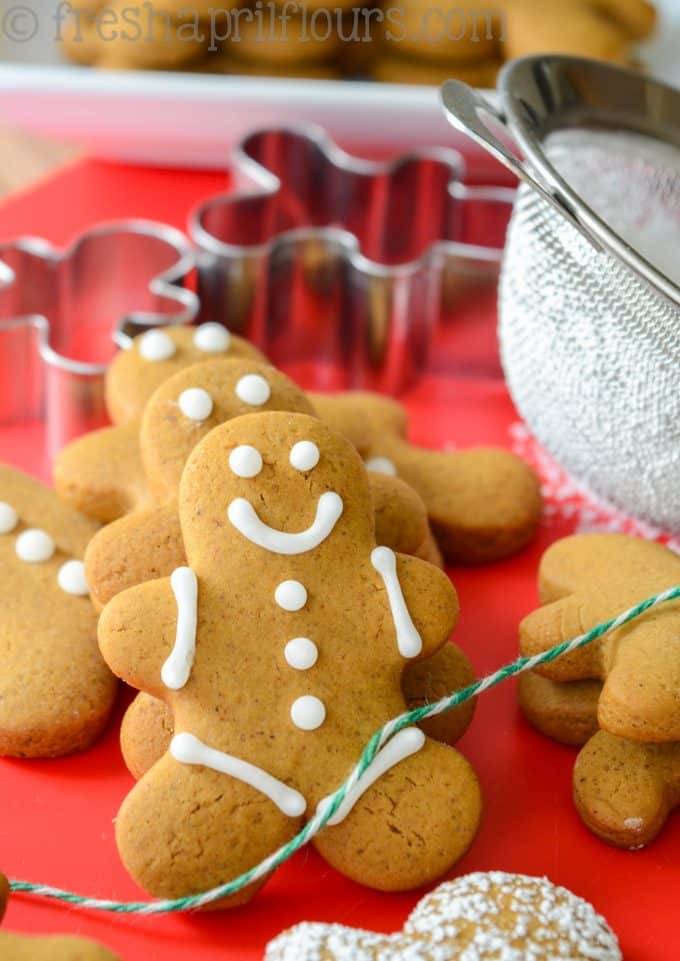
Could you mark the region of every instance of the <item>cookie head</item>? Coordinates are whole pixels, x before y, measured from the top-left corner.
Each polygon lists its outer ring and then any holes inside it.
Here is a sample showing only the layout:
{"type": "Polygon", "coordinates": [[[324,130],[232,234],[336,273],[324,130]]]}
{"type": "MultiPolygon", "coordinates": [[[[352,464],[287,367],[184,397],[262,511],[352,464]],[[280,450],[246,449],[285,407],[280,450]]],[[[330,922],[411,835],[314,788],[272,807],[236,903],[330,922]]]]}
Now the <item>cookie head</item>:
{"type": "Polygon", "coordinates": [[[210,555],[213,567],[215,554],[222,552],[261,564],[265,558],[314,558],[313,563],[322,563],[324,558],[341,557],[350,540],[355,544],[365,543],[367,554],[373,544],[373,515],[366,471],[353,445],[311,415],[274,411],[237,417],[209,433],[191,455],[181,482],[180,513],[188,557],[210,555]],[[206,540],[211,539],[210,550],[206,550],[206,540]]]}
{"type": "Polygon", "coordinates": [[[139,417],[152,394],[163,382],[179,371],[195,363],[212,358],[233,358],[246,357],[263,361],[264,357],[252,344],[233,334],[220,324],[210,322],[197,327],[164,327],[154,328],[136,337],[129,348],[120,352],[111,364],[106,376],[106,401],[109,414],[114,423],[126,423],[139,417]]]}
{"type": "MultiPolygon", "coordinates": [[[[152,492],[158,500],[163,501],[176,496],[183,468],[191,451],[216,426],[246,413],[280,410],[314,414],[313,408],[303,392],[288,377],[269,365],[246,359],[217,358],[190,366],[164,382],[153,395],[144,412],[140,439],[143,461],[152,492]]],[[[247,469],[243,460],[242,469],[247,469]]]]}

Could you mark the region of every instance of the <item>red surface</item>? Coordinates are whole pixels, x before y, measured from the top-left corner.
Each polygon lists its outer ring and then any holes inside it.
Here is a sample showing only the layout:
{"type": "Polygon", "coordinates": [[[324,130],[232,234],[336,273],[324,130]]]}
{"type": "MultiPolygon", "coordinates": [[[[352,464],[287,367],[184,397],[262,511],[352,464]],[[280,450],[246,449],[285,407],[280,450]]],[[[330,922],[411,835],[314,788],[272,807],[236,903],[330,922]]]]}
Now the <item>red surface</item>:
{"type": "MultiPolygon", "coordinates": [[[[680,879],[680,817],[672,818],[655,844],[634,854],[610,848],[589,834],[576,815],[569,796],[574,751],[553,744],[532,731],[518,715],[512,681],[482,697],[472,727],[460,745],[479,773],[485,798],[485,812],[479,837],[455,872],[496,869],[546,875],[594,902],[618,932],[627,961],[676,961],[680,952],[677,916],[680,879]]],[[[21,896],[12,898],[5,927],[19,931],[80,933],[101,939],[128,961],[206,961],[219,958],[240,961],[260,959],[265,942],[283,928],[302,919],[324,919],[387,931],[399,928],[419,894],[379,895],[349,882],[324,865],[312,850],[305,850],[279,872],[250,906],[231,913],[157,919],[121,918],[87,913],[21,896]]],[[[87,754],[51,762],[0,761],[1,822],[0,866],[9,876],[58,885],[84,894],[132,900],[141,897],[119,862],[112,833],[116,809],[133,783],[120,758],[115,723],[106,738],[87,754]]],[[[126,169],[88,162],[74,166],[58,178],[6,203],[0,210],[0,238],[37,233],[56,243],[66,243],[76,232],[102,218],[133,216],[160,218],[182,227],[190,205],[225,185],[224,175],[126,169]]],[[[516,657],[518,620],[536,604],[535,572],[540,554],[550,540],[569,532],[555,521],[531,548],[511,561],[478,570],[451,571],[462,601],[462,617],[455,637],[482,674],[516,657]]],[[[408,394],[413,436],[431,447],[489,442],[508,446],[508,427],[516,416],[501,382],[429,377],[408,394]]],[[[40,424],[0,428],[0,458],[46,476],[40,424]]]]}

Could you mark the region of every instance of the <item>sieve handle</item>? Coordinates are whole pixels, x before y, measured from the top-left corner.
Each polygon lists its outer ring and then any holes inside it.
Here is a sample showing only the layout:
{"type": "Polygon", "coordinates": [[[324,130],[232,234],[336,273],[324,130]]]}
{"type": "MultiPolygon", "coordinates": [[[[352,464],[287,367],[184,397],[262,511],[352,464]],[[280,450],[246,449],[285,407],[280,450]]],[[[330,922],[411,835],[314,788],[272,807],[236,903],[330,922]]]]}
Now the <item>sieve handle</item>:
{"type": "Polygon", "coordinates": [[[490,116],[511,135],[505,116],[489,101],[465,83],[455,80],[449,80],[442,86],[441,99],[446,117],[454,127],[467,135],[486,150],[523,182],[531,186],[584,236],[599,251],[601,247],[582,223],[569,201],[561,195],[555,187],[549,187],[540,182],[523,160],[509,149],[492,130],[485,120],[484,115],[490,116]]]}

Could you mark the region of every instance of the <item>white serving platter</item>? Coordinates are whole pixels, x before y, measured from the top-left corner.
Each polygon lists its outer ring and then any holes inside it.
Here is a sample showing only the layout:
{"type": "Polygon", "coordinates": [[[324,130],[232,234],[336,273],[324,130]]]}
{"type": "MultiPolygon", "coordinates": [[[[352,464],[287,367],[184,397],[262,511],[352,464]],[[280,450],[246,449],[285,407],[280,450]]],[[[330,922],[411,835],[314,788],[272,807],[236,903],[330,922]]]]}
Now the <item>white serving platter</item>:
{"type": "MultiPolygon", "coordinates": [[[[53,40],[54,25],[51,19],[57,0],[34,0],[14,6],[7,0],[0,9],[0,122],[35,133],[78,143],[94,155],[131,162],[212,168],[224,166],[231,147],[249,130],[262,126],[309,122],[320,124],[339,142],[346,145],[375,144],[396,149],[427,144],[456,144],[460,137],[443,118],[436,87],[346,81],[296,80],[205,75],[175,72],[105,71],[66,64],[53,40]],[[18,9],[23,11],[24,31],[37,27],[35,36],[23,42],[9,40],[6,17],[18,9]]],[[[680,0],[660,0],[662,22],[656,39],[640,52],[654,75],[680,85],[680,0]]]]}

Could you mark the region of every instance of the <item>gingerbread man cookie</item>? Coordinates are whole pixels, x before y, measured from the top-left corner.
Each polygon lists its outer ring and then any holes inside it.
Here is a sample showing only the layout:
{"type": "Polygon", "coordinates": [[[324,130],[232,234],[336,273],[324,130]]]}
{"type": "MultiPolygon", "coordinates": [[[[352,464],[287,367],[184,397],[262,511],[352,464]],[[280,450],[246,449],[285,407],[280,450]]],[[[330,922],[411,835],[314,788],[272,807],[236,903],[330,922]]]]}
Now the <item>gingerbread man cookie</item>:
{"type": "MultiPolygon", "coordinates": [[[[121,961],[115,955],[96,943],[79,937],[61,936],[48,936],[36,937],[0,931],[0,957],[5,961],[121,961]]],[[[0,921],[3,918],[9,896],[9,885],[6,878],[0,874],[0,921]]]]}
{"type": "MultiPolygon", "coordinates": [[[[549,602],[525,618],[520,626],[521,651],[526,655],[533,655],[580,634],[626,610],[647,597],[680,583],[680,556],[658,544],[619,534],[585,534],[566,538],[552,545],[544,555],[539,568],[539,593],[549,602]]],[[[584,648],[541,667],[536,672],[555,681],[598,680],[604,682],[598,704],[598,722],[602,728],[620,737],[649,742],[680,741],[680,605],[677,601],[664,604],[584,648]]]]}
{"type": "Polygon", "coordinates": [[[573,772],[573,793],[576,807],[584,823],[603,840],[620,847],[635,849],[648,845],[658,834],[672,810],[680,805],[680,742],[657,744],[640,742],[617,737],[602,730],[592,737],[578,755],[573,772]]]}
{"type": "MultiPolygon", "coordinates": [[[[268,412],[236,418],[212,430],[192,452],[181,478],[179,510],[188,563],[169,578],[148,582],[117,595],[104,609],[99,624],[99,645],[114,674],[169,704],[175,731],[169,750],[135,786],[122,805],[115,825],[119,853],[134,879],[153,894],[173,897],[207,889],[247,870],[297,833],[303,822],[348,776],[370,735],[388,719],[406,709],[399,681],[405,664],[431,655],[443,646],[457,619],[457,597],[447,577],[432,565],[375,545],[370,487],[361,459],[350,443],[311,415],[268,412]]],[[[451,867],[473,841],[481,813],[480,791],[473,769],[460,754],[410,727],[386,744],[368,771],[314,843],[326,861],[356,881],[383,890],[404,890],[427,883],[451,867]]],[[[241,892],[229,904],[252,897],[253,888],[241,892]]]]}
{"type": "Polygon", "coordinates": [[[111,710],[118,684],[102,660],[97,647],[96,632],[97,617],[89,598],[82,556],[98,525],[62,504],[51,490],[19,471],[0,465],[0,560],[2,564],[0,635],[0,754],[21,757],[53,757],[88,747],[102,731],[111,710]]]}
{"type": "Polygon", "coordinates": [[[420,901],[399,933],[391,935],[362,931],[337,924],[303,923],[281,934],[267,946],[264,961],[405,961],[559,961],[623,961],[617,938],[604,920],[589,903],[545,879],[494,871],[467,875],[441,885],[420,901]]]}
{"type": "Polygon", "coordinates": [[[115,427],[95,431],[75,440],[62,451],[55,462],[54,475],[55,487],[60,497],[77,510],[106,523],[151,503],[138,442],[141,416],[148,401],[156,389],[174,374],[199,361],[217,357],[264,359],[260,352],[248,342],[228,332],[221,324],[207,323],[198,327],[168,327],[153,329],[135,338],[130,348],[117,354],[106,373],[106,406],[115,427]]]}
{"type": "Polygon", "coordinates": [[[540,520],[542,505],[538,479],[530,467],[512,453],[496,448],[475,448],[453,453],[433,452],[415,446],[406,441],[407,421],[405,410],[396,402],[376,394],[360,391],[336,395],[311,394],[312,401],[321,418],[351,440],[365,459],[369,470],[386,472],[402,478],[421,496],[427,508],[431,526],[446,559],[451,562],[482,563],[509,556],[524,547],[535,533],[540,520]]]}

